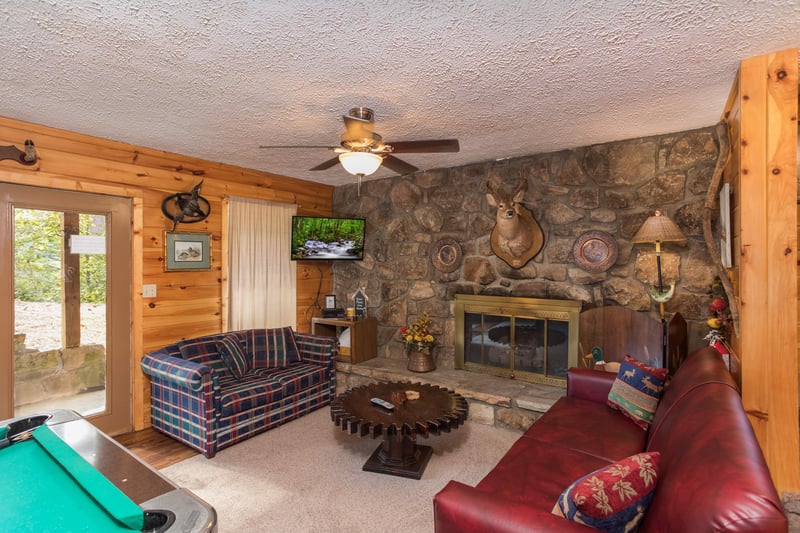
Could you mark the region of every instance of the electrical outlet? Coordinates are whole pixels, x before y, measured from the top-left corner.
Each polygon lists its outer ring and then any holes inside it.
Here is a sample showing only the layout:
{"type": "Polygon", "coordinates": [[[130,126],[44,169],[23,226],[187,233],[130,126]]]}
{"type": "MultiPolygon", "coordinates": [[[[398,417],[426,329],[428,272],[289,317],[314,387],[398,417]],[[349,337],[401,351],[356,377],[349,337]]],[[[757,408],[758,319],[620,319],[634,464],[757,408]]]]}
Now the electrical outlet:
{"type": "Polygon", "coordinates": [[[154,284],[144,284],[142,287],[142,296],[145,298],[153,298],[157,296],[157,286],[154,284]]]}

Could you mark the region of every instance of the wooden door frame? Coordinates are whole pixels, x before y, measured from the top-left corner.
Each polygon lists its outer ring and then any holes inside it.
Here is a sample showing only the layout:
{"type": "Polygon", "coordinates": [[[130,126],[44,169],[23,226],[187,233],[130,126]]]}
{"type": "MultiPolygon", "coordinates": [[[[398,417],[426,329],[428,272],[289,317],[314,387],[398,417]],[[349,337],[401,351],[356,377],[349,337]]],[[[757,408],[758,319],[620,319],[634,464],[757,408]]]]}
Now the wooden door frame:
{"type": "Polygon", "coordinates": [[[734,347],[741,361],[742,401],[766,459],[778,491],[800,492],[800,430],[798,422],[798,357],[797,176],[798,50],[794,48],[747,59],[742,62],[723,115],[731,136],[731,158],[723,179],[731,185],[732,198],[734,265],[728,274],[735,288],[740,314],[740,334],[734,347]]]}
{"type": "MultiPolygon", "coordinates": [[[[48,188],[57,190],[103,194],[125,198],[131,200],[131,225],[130,229],[131,263],[130,308],[131,328],[130,344],[131,356],[130,366],[131,384],[130,399],[131,403],[132,429],[137,430],[146,427],[144,403],[144,376],[139,366],[142,355],[143,345],[142,283],[143,275],[143,198],[142,191],[135,188],[83,181],[79,178],[67,178],[48,175],[32,184],[28,173],[10,171],[4,172],[0,182],[5,183],[48,188]]],[[[13,383],[13,374],[0,376],[0,386],[5,390],[11,390],[13,383]]],[[[6,214],[0,213],[0,222],[7,224],[14,222],[5,219],[6,214]]],[[[0,408],[6,408],[7,399],[0,395],[0,408]]],[[[10,405],[13,410],[13,397],[10,405]]]]}

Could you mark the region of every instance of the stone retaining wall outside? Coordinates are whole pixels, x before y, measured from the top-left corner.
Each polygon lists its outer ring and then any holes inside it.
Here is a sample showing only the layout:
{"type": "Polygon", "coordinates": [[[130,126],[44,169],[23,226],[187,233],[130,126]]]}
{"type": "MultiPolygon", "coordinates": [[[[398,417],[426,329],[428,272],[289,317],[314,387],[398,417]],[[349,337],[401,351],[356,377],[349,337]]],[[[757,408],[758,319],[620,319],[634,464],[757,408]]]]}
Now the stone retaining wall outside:
{"type": "Polygon", "coordinates": [[[105,346],[97,344],[43,351],[25,349],[24,335],[15,335],[15,406],[22,406],[33,403],[105,388],[106,375],[105,346]]]}

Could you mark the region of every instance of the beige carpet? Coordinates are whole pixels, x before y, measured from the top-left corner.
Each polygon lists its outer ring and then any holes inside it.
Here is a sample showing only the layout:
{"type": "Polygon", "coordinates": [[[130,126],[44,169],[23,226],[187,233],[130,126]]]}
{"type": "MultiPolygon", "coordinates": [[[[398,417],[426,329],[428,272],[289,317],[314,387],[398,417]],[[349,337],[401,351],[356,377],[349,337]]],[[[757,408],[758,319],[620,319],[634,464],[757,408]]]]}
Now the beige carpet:
{"type": "Polygon", "coordinates": [[[219,452],[212,460],[196,456],[166,468],[161,472],[179,485],[190,489],[217,509],[220,533],[251,532],[382,532],[422,533],[434,531],[432,497],[452,478],[474,486],[492,468],[520,435],[516,432],[469,422],[454,431],[418,441],[433,447],[434,452],[421,480],[416,480],[361,471],[363,464],[381,441],[347,434],[332,423],[327,407],[219,452]]]}

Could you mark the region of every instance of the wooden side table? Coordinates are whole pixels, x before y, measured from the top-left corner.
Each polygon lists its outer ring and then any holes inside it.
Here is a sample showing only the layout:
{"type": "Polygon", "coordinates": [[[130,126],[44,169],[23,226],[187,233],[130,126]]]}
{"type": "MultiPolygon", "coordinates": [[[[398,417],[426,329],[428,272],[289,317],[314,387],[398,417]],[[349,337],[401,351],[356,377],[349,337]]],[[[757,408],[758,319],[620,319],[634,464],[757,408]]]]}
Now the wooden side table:
{"type": "Polygon", "coordinates": [[[315,317],[311,320],[312,334],[338,337],[346,329],[350,328],[350,347],[340,347],[338,361],[356,364],[377,357],[377,320],[373,317],[367,317],[358,319],[350,318],[328,318],[315,317]]]}

